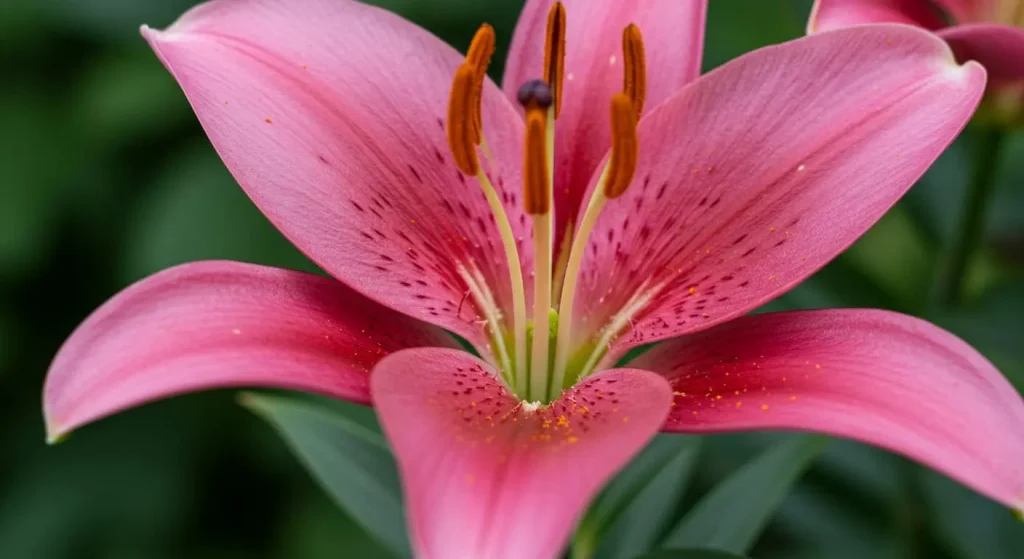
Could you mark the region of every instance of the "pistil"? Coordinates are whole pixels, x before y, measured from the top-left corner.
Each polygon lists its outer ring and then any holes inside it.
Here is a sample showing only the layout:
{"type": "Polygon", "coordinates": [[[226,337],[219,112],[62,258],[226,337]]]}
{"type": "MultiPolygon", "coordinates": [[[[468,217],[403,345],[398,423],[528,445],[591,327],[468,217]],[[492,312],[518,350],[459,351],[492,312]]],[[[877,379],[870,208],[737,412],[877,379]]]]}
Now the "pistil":
{"type": "Polygon", "coordinates": [[[532,216],[534,247],[534,280],[532,357],[530,372],[530,380],[527,395],[528,399],[541,399],[546,397],[548,389],[548,358],[550,343],[549,320],[549,310],[551,306],[551,227],[552,199],[549,166],[547,127],[549,110],[553,102],[551,89],[542,80],[533,80],[522,85],[517,98],[526,111],[526,130],[523,161],[524,210],[532,216]]]}

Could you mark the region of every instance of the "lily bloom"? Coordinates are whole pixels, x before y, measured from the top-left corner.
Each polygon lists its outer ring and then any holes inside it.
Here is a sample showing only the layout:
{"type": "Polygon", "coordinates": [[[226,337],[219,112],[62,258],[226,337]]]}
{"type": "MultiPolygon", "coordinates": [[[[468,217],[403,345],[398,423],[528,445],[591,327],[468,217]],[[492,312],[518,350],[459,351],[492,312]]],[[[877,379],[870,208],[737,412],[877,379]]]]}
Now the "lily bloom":
{"type": "Polygon", "coordinates": [[[826,31],[856,24],[890,22],[918,26],[934,32],[948,42],[959,60],[975,60],[984,65],[988,73],[990,86],[996,88],[1013,87],[1017,97],[1024,97],[1024,10],[1024,3],[1020,0],[816,0],[807,27],[809,33],[826,31]]]}
{"type": "Polygon", "coordinates": [[[1024,402],[987,360],[954,336],[912,317],[876,310],[833,310],[740,317],[797,284],[851,244],[915,182],[971,117],[986,83],[978,63],[957,64],[945,42],[907,26],[868,26],[817,35],[748,54],[698,79],[705,7],[704,2],[589,0],[527,2],[514,38],[503,92],[485,74],[494,46],[493,29],[483,26],[464,57],[419,27],[378,8],[344,0],[215,1],[194,8],[163,32],[143,27],[143,35],[183,89],[205,130],[234,177],[269,219],[332,278],[232,262],[192,262],[146,278],[107,301],[70,336],[50,368],[43,399],[51,439],[102,417],[152,400],[201,389],[261,386],[309,391],[375,406],[399,464],[414,549],[419,557],[554,557],[560,552],[582,510],[606,480],[658,431],[697,433],[759,429],[818,431],[865,441],[912,457],[1013,508],[1024,504],[1024,402]],[[615,366],[632,347],[672,338],[623,367],[615,366]],[[464,352],[449,331],[472,343],[480,357],[464,352]]]}

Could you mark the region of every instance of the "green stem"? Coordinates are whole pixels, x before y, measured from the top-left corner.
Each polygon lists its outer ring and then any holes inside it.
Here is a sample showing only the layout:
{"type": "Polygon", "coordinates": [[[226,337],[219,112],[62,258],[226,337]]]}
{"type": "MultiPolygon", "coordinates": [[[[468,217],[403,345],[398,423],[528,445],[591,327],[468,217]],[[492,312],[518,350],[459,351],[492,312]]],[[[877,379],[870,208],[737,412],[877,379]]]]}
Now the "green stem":
{"type": "Polygon", "coordinates": [[[955,306],[962,302],[964,295],[964,285],[972,255],[977,248],[982,236],[987,212],[994,186],[1000,152],[1005,136],[1004,130],[997,126],[983,126],[978,128],[977,139],[974,146],[974,167],[960,222],[960,226],[953,241],[945,268],[939,279],[937,298],[940,303],[947,306],[955,306]]]}

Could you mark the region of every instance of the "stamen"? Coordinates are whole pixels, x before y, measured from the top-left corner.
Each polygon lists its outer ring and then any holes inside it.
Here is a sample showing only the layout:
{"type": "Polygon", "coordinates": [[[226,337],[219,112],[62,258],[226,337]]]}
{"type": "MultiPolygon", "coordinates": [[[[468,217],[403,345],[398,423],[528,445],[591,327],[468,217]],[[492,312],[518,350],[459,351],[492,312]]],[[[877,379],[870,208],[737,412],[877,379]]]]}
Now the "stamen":
{"type": "Polygon", "coordinates": [[[606,166],[592,195],[579,226],[573,237],[564,275],[564,281],[558,305],[559,318],[552,381],[550,391],[556,394],[563,389],[572,343],[573,303],[586,243],[607,200],[604,187],[608,174],[608,167],[606,166]]]}
{"type": "Polygon", "coordinates": [[[587,376],[597,367],[598,363],[606,354],[616,336],[627,326],[638,313],[642,311],[654,296],[661,289],[660,285],[652,289],[647,289],[646,281],[620,311],[615,314],[610,322],[603,330],[590,355],[576,377],[570,379],[570,383],[574,383],[587,376]]]}
{"type": "Polygon", "coordinates": [[[459,265],[458,272],[469,289],[478,308],[483,312],[486,323],[491,332],[494,346],[492,350],[500,365],[500,371],[507,382],[512,383],[508,376],[513,375],[513,371],[507,350],[504,343],[498,323],[501,313],[485,281],[474,265],[472,272],[463,266],[459,265]]]}
{"type": "MultiPolygon", "coordinates": [[[[510,326],[515,346],[514,362],[508,355],[504,347],[503,332],[492,315],[487,317],[493,340],[499,351],[500,366],[510,385],[520,386],[526,382],[527,361],[526,342],[527,327],[524,282],[514,233],[503,205],[487,175],[480,167],[477,151],[478,144],[487,156],[487,147],[483,132],[481,109],[483,85],[486,79],[486,71],[494,51],[495,39],[493,28],[485,23],[477,32],[467,54],[467,61],[458,68],[453,81],[448,112],[447,135],[454,162],[461,172],[477,178],[493,214],[507,259],[513,302],[513,320],[510,326]]],[[[481,278],[477,286],[469,285],[479,303],[476,293],[487,287],[481,278]]]]}
{"type": "MultiPolygon", "coordinates": [[[[608,200],[622,195],[631,183],[637,167],[639,146],[637,134],[637,116],[631,98],[622,92],[612,98],[611,109],[612,146],[610,160],[603,172],[588,204],[572,242],[565,274],[565,281],[559,303],[559,318],[552,387],[551,392],[562,390],[565,380],[572,342],[573,303],[581,265],[586,245],[601,212],[608,200]]],[[[608,336],[614,336],[620,328],[615,328],[608,336]]],[[[587,366],[592,366],[592,358],[587,360],[587,366]]],[[[611,340],[601,340],[606,345],[611,340]]]]}
{"type": "Polygon", "coordinates": [[[475,99],[474,86],[477,70],[473,65],[467,62],[463,64],[457,69],[453,82],[448,110],[447,135],[450,149],[456,165],[465,175],[474,176],[479,172],[479,162],[476,150],[474,104],[475,99]]]}
{"type": "Polygon", "coordinates": [[[547,22],[547,34],[545,47],[544,70],[545,81],[550,88],[554,102],[554,115],[556,119],[560,113],[564,74],[566,45],[566,11],[562,2],[556,2],[549,11],[547,22]]]}
{"type": "Polygon", "coordinates": [[[633,103],[629,96],[623,93],[619,93],[614,96],[611,103],[611,139],[612,143],[610,159],[604,190],[605,194],[610,200],[622,195],[633,180],[638,162],[639,148],[637,133],[637,114],[634,109],[633,103]]]}
{"type": "Polygon", "coordinates": [[[485,23],[477,31],[468,50],[466,62],[474,67],[476,71],[473,84],[473,136],[475,144],[480,145],[483,140],[482,105],[482,92],[488,68],[495,50],[496,38],[493,27],[485,23]]]}
{"type": "Polygon", "coordinates": [[[646,94],[646,67],[644,46],[640,29],[634,24],[629,24],[623,31],[622,45],[624,56],[624,92],[631,99],[637,119],[641,116],[646,94]]]}
{"type": "Polygon", "coordinates": [[[496,38],[494,28],[490,25],[484,22],[474,36],[467,53],[466,61],[478,69],[481,76],[485,74],[495,50],[496,38]]]}
{"type": "MultiPolygon", "coordinates": [[[[527,379],[527,316],[522,269],[515,237],[509,220],[497,192],[485,173],[481,171],[476,175],[494,216],[508,263],[513,302],[513,320],[512,327],[515,356],[515,360],[508,373],[512,378],[510,384],[518,394],[525,394],[527,379]]],[[[495,337],[500,337],[500,332],[494,332],[495,337]]]]}

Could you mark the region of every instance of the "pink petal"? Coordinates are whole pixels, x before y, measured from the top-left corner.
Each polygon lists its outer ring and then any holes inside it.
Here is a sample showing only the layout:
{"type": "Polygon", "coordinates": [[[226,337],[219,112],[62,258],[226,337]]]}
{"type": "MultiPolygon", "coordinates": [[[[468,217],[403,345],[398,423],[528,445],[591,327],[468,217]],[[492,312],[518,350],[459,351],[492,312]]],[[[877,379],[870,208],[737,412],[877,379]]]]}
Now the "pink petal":
{"type": "MultiPolygon", "coordinates": [[[[143,34],[182,87],[213,144],[236,179],[271,221],[294,243],[331,275],[387,306],[457,332],[482,347],[484,334],[471,300],[462,302],[467,290],[457,268],[478,266],[500,304],[510,299],[507,266],[488,205],[475,179],[463,178],[450,159],[444,127],[452,75],[463,57],[426,31],[383,10],[348,0],[258,0],[243,2],[218,0],[194,8],[163,33],[143,27],[143,34]]],[[[523,122],[499,90],[489,81],[485,93],[484,121],[497,163],[492,174],[519,236],[527,237],[519,250],[525,254],[524,270],[529,273],[529,239],[518,197],[523,122]]]]}
{"type": "MultiPolygon", "coordinates": [[[[555,190],[557,248],[569,220],[575,218],[589,180],[610,146],[608,116],[611,96],[623,88],[622,47],[622,31],[630,23],[638,24],[646,46],[648,87],[645,106],[649,110],[674,94],[684,85],[696,79],[700,72],[707,0],[563,0],[566,10],[566,63],[563,104],[557,124],[555,190]]],[[[503,83],[504,90],[513,100],[520,85],[531,79],[542,78],[547,14],[554,0],[527,0],[513,36],[503,83]]]]}
{"type": "Polygon", "coordinates": [[[970,119],[984,88],[985,71],[975,63],[957,67],[947,46],[932,34],[902,25],[873,25],[823,33],[750,53],[704,76],[646,117],[640,125],[640,162],[631,190],[607,204],[588,246],[576,300],[577,343],[609,323],[637,293],[647,294],[651,301],[631,319],[606,362],[632,346],[702,329],[745,313],[787,291],[844,250],[869,228],[924,172],[970,119]]]}
{"type": "Polygon", "coordinates": [[[112,298],[85,320],[63,345],[49,369],[44,390],[44,407],[49,438],[55,439],[87,423],[134,406],[183,393],[222,387],[271,387],[309,391],[361,403],[369,403],[368,371],[383,357],[396,350],[416,346],[454,346],[454,341],[443,331],[390,311],[348,290],[334,280],[303,273],[234,262],[207,261],[180,265],[139,281],[112,298]]]}
{"type": "Polygon", "coordinates": [[[664,428],[669,431],[695,433],[769,429],[790,429],[821,432],[856,439],[907,455],[1011,507],[1024,508],[1024,400],[988,361],[960,339],[922,320],[887,311],[858,309],[798,312],[748,316],[706,332],[660,345],[629,365],[658,371],[670,379],[676,392],[675,406],[664,428]]]}
{"type": "Polygon", "coordinates": [[[937,34],[948,42],[959,60],[975,60],[984,66],[990,78],[990,86],[997,86],[1024,80],[1024,30],[1012,26],[995,24],[968,24],[954,26],[942,30],[937,34]]]}
{"type": "Polygon", "coordinates": [[[898,23],[923,27],[930,30],[934,30],[945,27],[946,23],[928,0],[815,0],[807,26],[808,33],[823,32],[859,24],[872,23],[898,23]]]}
{"type": "Polygon", "coordinates": [[[371,389],[382,425],[394,449],[402,477],[413,544],[419,557],[441,559],[480,558],[554,558],[563,549],[579,514],[605,481],[650,439],[665,420],[672,394],[664,379],[644,371],[616,369],[591,377],[549,406],[530,412],[502,385],[488,365],[466,353],[442,348],[401,351],[383,360],[371,375],[371,389]]]}

